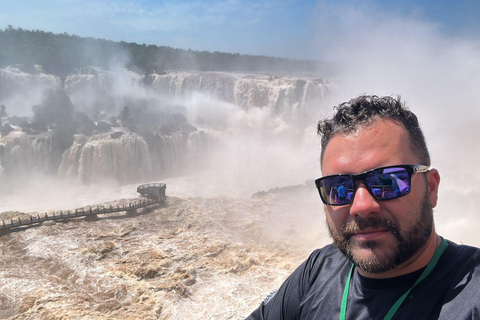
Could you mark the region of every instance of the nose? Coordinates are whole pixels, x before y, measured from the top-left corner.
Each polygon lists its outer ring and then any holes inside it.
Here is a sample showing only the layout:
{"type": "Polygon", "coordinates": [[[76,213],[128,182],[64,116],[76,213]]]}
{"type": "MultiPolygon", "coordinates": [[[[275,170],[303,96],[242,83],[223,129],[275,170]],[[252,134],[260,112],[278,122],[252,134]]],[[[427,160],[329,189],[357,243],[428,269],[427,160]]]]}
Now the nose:
{"type": "Polygon", "coordinates": [[[360,216],[365,218],[371,214],[375,214],[380,212],[380,206],[376,199],[371,195],[363,183],[357,182],[357,186],[356,190],[352,204],[350,208],[350,215],[355,216],[360,216]]]}

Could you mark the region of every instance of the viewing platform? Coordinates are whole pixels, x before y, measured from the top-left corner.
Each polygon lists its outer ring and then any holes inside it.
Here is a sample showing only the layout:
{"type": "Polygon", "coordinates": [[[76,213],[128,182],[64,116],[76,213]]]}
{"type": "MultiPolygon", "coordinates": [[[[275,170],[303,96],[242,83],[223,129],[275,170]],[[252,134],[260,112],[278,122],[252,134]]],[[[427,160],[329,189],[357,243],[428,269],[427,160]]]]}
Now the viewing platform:
{"type": "Polygon", "coordinates": [[[125,211],[126,212],[131,212],[137,209],[146,207],[166,201],[166,184],[160,183],[151,183],[138,186],[136,191],[147,199],[140,199],[129,202],[128,205],[124,204],[115,206],[92,206],[80,209],[41,214],[34,216],[30,215],[30,218],[18,218],[6,220],[1,220],[0,225],[0,231],[11,228],[39,224],[48,221],[54,221],[80,217],[93,217],[100,214],[112,213],[125,211]]]}

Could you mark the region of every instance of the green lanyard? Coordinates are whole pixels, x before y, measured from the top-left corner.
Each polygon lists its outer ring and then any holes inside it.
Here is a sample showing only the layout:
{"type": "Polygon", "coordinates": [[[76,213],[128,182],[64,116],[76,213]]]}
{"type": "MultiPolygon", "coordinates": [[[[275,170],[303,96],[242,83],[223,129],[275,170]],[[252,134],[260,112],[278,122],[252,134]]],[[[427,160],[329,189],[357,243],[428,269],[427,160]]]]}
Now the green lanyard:
{"type": "MultiPolygon", "coordinates": [[[[445,239],[443,239],[440,245],[436,250],[434,255],[427,266],[423,272],[411,288],[402,295],[391,308],[387,314],[384,318],[384,320],[389,320],[393,318],[393,317],[413,288],[415,287],[431,273],[446,248],[447,248],[448,244],[445,239]]],[[[342,300],[340,316],[340,320],[345,320],[346,316],[346,311],[348,295],[350,282],[354,269],[354,265],[353,263],[346,283],[342,300]]]]}

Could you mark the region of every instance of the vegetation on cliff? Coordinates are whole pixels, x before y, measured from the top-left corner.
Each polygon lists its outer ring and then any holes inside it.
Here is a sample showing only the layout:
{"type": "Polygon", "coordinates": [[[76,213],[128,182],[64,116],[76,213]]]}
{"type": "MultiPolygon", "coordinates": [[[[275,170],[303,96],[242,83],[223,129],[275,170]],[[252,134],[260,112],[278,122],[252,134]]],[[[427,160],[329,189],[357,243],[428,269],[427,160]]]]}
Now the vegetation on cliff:
{"type": "Polygon", "coordinates": [[[41,65],[45,73],[53,74],[61,77],[67,75],[72,69],[90,66],[96,66],[108,69],[115,63],[125,64],[129,69],[146,73],[154,71],[183,69],[188,70],[219,71],[233,72],[237,71],[250,72],[254,71],[271,72],[309,72],[317,70],[320,64],[316,61],[298,60],[274,57],[245,55],[235,53],[213,52],[177,49],[166,46],[162,46],[112,41],[103,39],[81,37],[65,33],[61,34],[55,34],[39,30],[27,30],[10,26],[0,31],[0,68],[10,65],[18,64],[23,65],[27,72],[35,72],[34,65],[41,65]]]}

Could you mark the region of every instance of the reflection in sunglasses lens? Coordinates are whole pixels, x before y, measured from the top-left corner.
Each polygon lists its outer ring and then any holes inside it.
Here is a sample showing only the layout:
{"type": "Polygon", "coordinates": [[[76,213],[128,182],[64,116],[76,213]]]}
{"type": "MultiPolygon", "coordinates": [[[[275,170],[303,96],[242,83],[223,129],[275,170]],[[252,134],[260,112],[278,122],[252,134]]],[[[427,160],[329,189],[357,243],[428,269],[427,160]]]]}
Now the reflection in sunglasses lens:
{"type": "Polygon", "coordinates": [[[410,177],[409,173],[406,169],[399,167],[401,168],[390,168],[374,170],[368,174],[365,180],[372,195],[378,199],[393,199],[408,194],[410,190],[410,177]]]}
{"type": "Polygon", "coordinates": [[[373,197],[379,200],[385,200],[394,199],[408,194],[410,191],[411,171],[403,167],[389,167],[387,168],[381,168],[355,176],[345,175],[330,176],[322,179],[317,185],[323,200],[330,205],[346,205],[352,203],[355,191],[355,180],[359,180],[363,182],[373,197]]]}
{"type": "Polygon", "coordinates": [[[353,196],[354,186],[353,179],[349,176],[336,176],[322,181],[321,189],[322,197],[329,203],[338,205],[351,203],[350,202],[353,196]]]}

